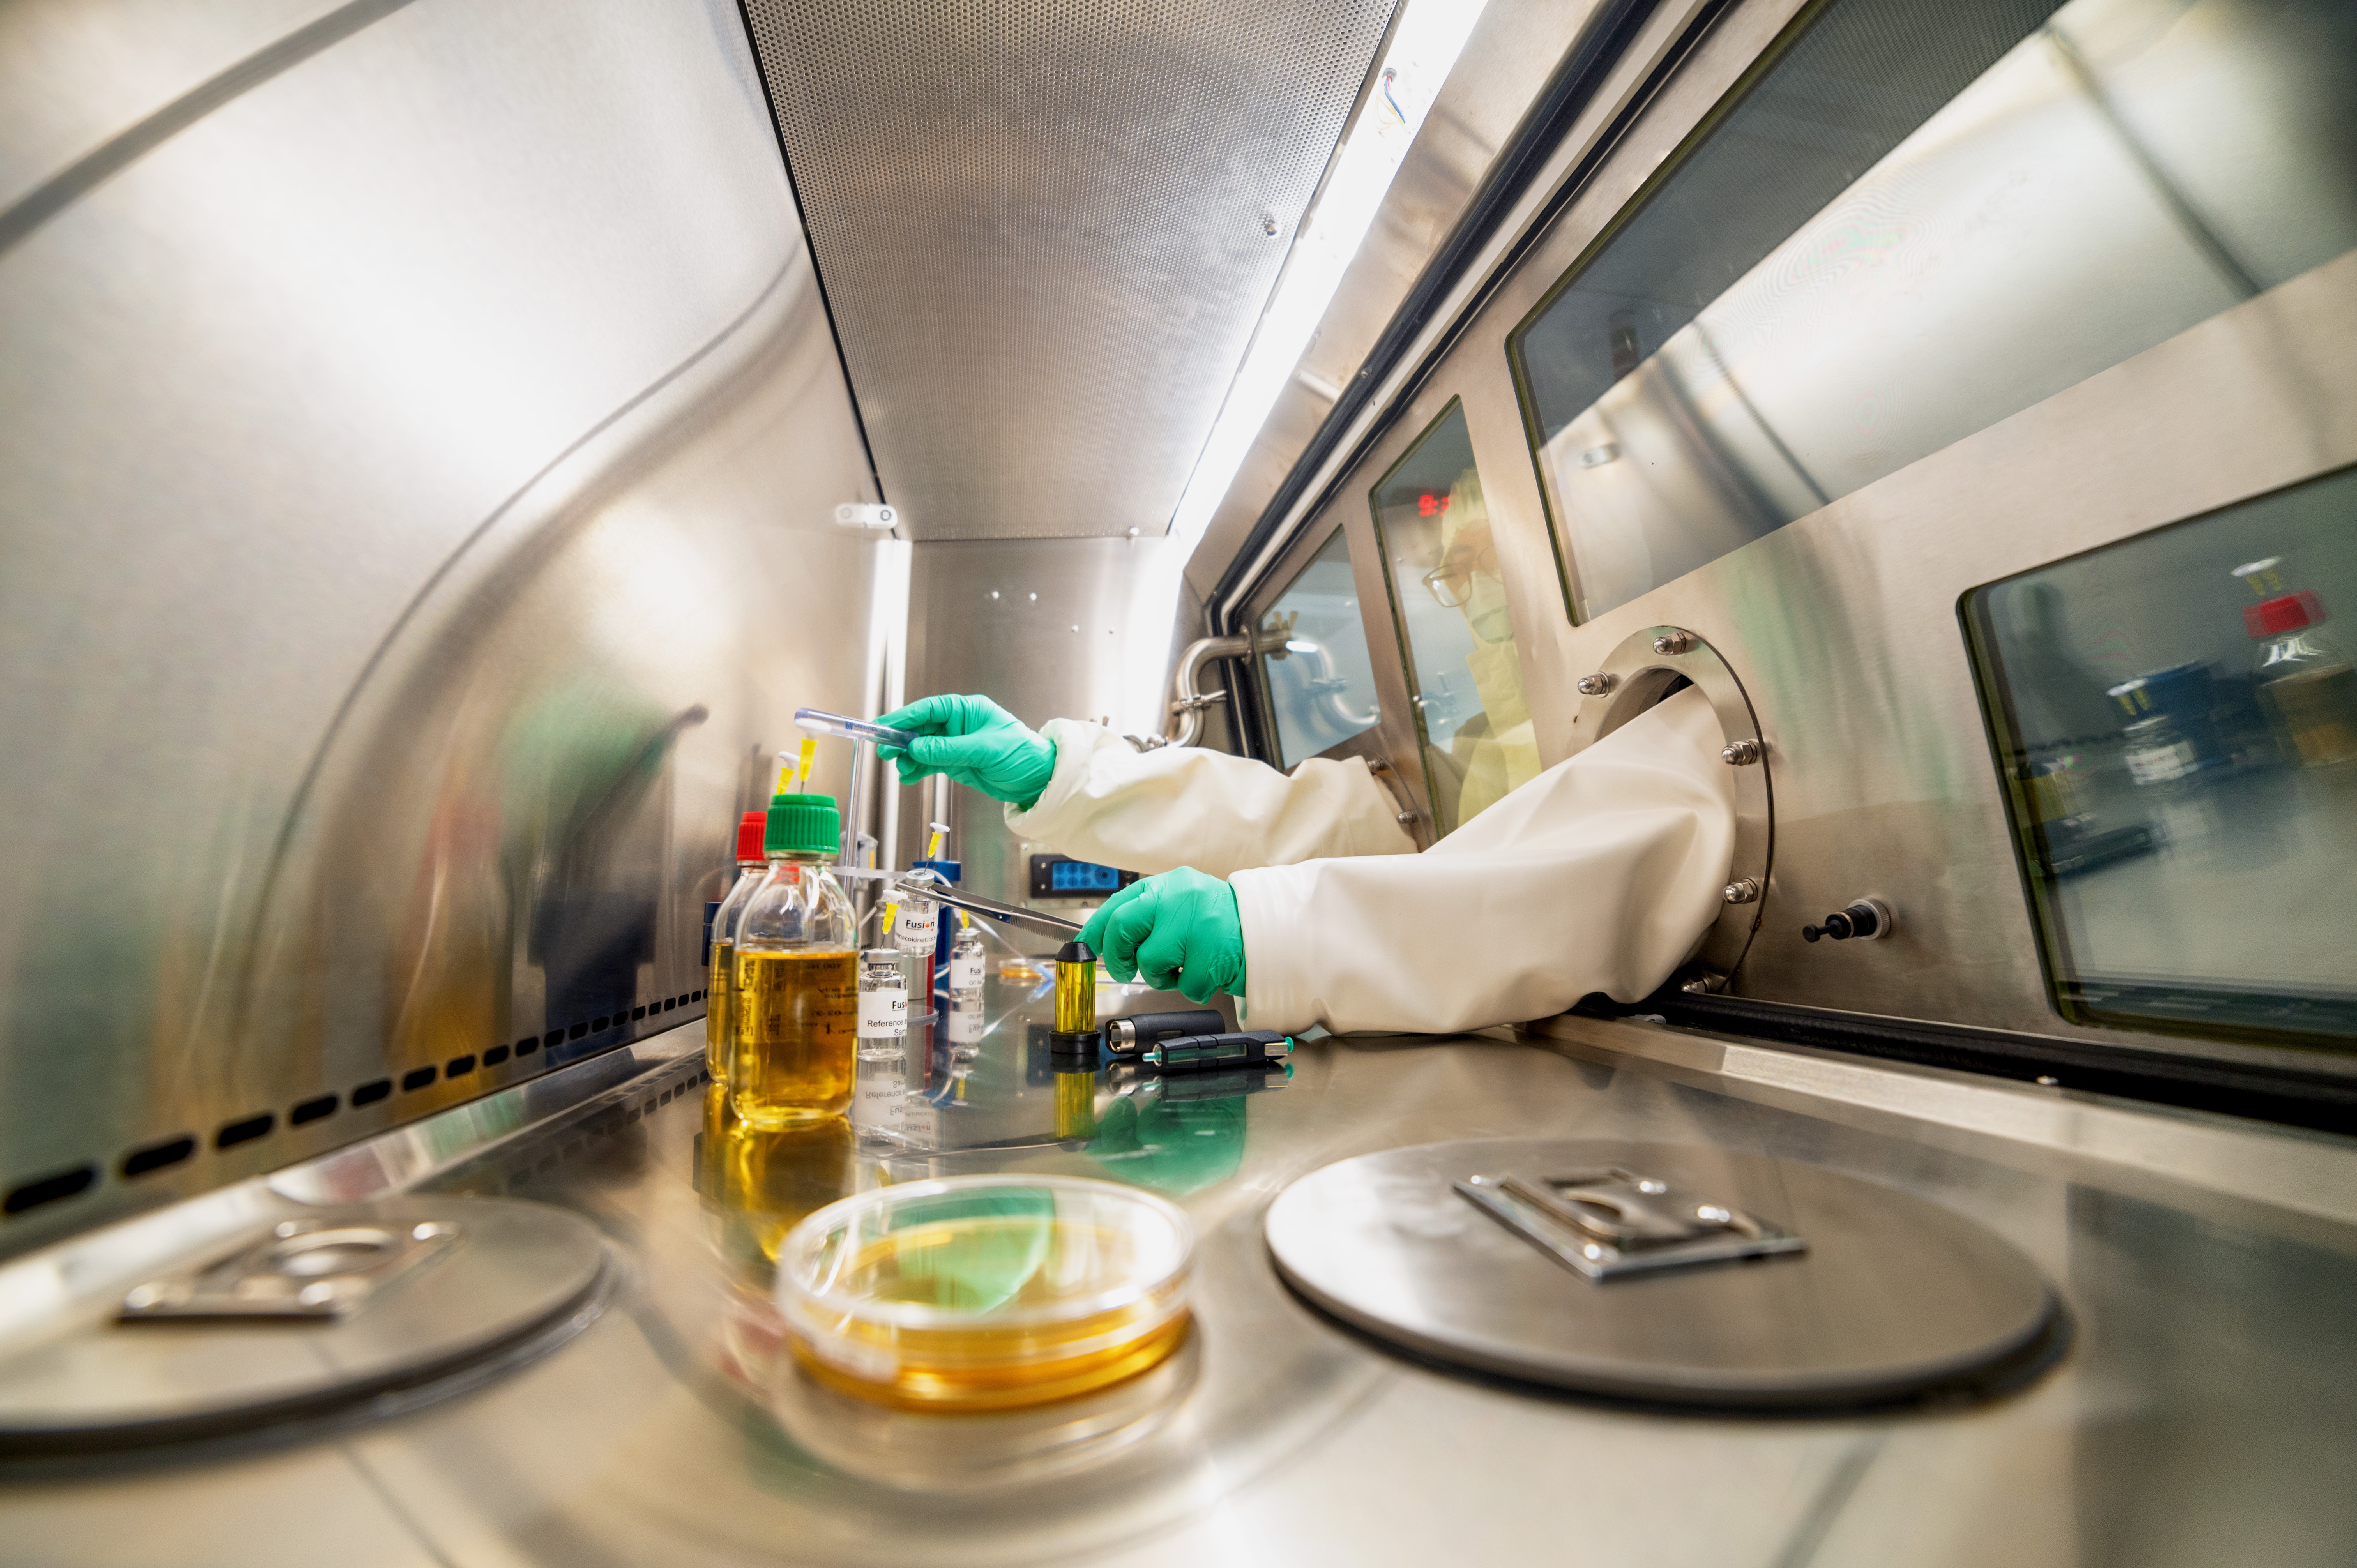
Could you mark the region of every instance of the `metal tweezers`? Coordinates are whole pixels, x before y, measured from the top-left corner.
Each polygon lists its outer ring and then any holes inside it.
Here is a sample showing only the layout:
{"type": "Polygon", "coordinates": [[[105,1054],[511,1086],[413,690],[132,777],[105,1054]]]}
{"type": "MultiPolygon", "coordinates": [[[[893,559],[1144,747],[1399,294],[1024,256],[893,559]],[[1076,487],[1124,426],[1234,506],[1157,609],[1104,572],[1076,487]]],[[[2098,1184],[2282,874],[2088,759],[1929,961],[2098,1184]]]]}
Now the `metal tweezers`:
{"type": "Polygon", "coordinates": [[[885,879],[889,886],[905,896],[942,903],[1008,924],[1025,927],[1050,935],[1071,937],[1082,929],[1082,924],[1026,908],[1009,905],[966,892],[945,884],[896,875],[885,879]]]}

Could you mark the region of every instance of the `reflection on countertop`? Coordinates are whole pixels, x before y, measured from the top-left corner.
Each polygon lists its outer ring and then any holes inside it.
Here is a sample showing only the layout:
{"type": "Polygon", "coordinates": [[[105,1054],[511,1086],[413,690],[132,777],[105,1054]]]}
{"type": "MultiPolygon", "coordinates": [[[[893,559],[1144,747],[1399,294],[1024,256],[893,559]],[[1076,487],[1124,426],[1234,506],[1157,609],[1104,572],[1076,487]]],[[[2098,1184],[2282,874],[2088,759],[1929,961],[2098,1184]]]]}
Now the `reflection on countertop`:
{"type": "Polygon", "coordinates": [[[2077,1144],[2038,1133],[2054,1092],[1852,1061],[1874,1094],[1850,1101],[1810,1090],[1810,1058],[1745,1048],[1787,1071],[1705,1070],[1706,1036],[1588,1019],[1555,1049],[1499,1038],[1313,1040],[1282,1090],[1094,1074],[1088,1136],[1057,1136],[1054,1075],[1038,1082],[1019,1006],[1013,1023],[982,1041],[962,1078],[912,1085],[957,1140],[865,1138],[848,1125],[752,1139],[714,1123],[698,1052],[651,1070],[626,1112],[509,1139],[431,1186],[538,1199],[591,1217],[632,1266],[620,1303],[563,1351],[471,1395],[326,1441],[0,1490],[11,1557],[47,1563],[810,1563],[1416,1564],[1478,1560],[2045,1563],[2346,1563],[2357,1547],[2357,1507],[2343,1481],[2357,1458],[2357,1380],[2342,1318],[2357,1280],[2356,1204],[2308,1211],[2198,1174],[2222,1151],[2251,1171],[2313,1168],[2357,1183],[2357,1150],[2333,1139],[2093,1101],[2076,1106],[2077,1144]],[[1277,1283],[1260,1232],[1265,1205],[1292,1180],[1344,1156],[1444,1138],[1542,1136],[1702,1144],[1811,1162],[1921,1195],[1990,1227],[2030,1256],[2066,1295],[2078,1335],[2062,1364],[2014,1397],[1973,1408],[1766,1421],[1649,1412],[1487,1384],[1397,1359],[1317,1315],[1277,1283]],[[856,1413],[795,1436],[770,1398],[779,1346],[769,1258],[800,1216],[862,1185],[981,1170],[1105,1176],[1178,1200],[1197,1227],[1196,1342],[1162,1419],[1135,1442],[1056,1478],[975,1485],[950,1470],[990,1433],[931,1421],[936,1487],[861,1478],[856,1413]],[[2113,1161],[2083,1132],[2100,1122],[2148,1151],[2199,1134],[2201,1158],[2113,1161]],[[1562,1477],[1577,1473],[1620,1501],[1566,1516],[1562,1477]],[[1645,1041],[1684,1042],[1692,1060],[1646,1055],[1645,1041]]]}

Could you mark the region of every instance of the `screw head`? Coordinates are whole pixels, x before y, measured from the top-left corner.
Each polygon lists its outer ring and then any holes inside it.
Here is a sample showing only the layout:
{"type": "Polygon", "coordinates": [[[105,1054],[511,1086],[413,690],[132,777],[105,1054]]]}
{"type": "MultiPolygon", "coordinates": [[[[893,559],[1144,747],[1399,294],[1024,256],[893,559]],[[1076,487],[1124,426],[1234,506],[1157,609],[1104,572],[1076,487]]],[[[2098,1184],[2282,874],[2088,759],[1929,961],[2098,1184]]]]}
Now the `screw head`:
{"type": "Polygon", "coordinates": [[[1742,905],[1757,901],[1760,893],[1760,887],[1756,879],[1745,877],[1726,885],[1723,893],[1725,903],[1731,905],[1742,905]]]}
{"type": "Polygon", "coordinates": [[[1761,758],[1761,747],[1758,741],[1747,738],[1730,743],[1722,749],[1721,757],[1727,765],[1739,767],[1757,764],[1761,758]]]}
{"type": "Polygon", "coordinates": [[[1587,696],[1601,696],[1609,693],[1616,684],[1615,677],[1609,672],[1598,672],[1579,677],[1576,682],[1576,689],[1582,694],[1587,696]]]}
{"type": "Polygon", "coordinates": [[[1674,629],[1655,638],[1652,643],[1653,651],[1660,655],[1679,655],[1690,651],[1695,643],[1693,636],[1686,631],[1674,629]]]}

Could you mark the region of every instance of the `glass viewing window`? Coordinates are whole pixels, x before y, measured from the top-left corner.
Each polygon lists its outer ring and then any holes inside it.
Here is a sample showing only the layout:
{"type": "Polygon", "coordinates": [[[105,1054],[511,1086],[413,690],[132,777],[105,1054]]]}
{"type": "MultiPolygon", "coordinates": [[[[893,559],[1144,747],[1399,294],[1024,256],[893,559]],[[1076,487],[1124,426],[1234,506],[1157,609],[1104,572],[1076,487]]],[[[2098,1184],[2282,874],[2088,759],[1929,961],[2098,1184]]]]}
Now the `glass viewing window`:
{"type": "Polygon", "coordinates": [[[2357,468],[1972,590],[1961,605],[2055,1003],[2065,1017],[2081,1022],[2294,1044],[2357,1047],[2357,969],[2350,960],[2357,917],[2357,468]]]}
{"type": "Polygon", "coordinates": [[[1258,662],[1277,734],[1280,765],[1287,768],[1328,750],[1374,726],[1378,716],[1372,673],[1357,591],[1344,534],[1339,528],[1288,585],[1257,623],[1258,662]]]}
{"type": "Polygon", "coordinates": [[[1437,835],[1445,835],[1541,770],[1533,726],[1523,692],[1516,647],[1495,547],[1461,403],[1454,400],[1371,493],[1375,525],[1405,660],[1437,835]]]}
{"type": "Polygon", "coordinates": [[[1584,622],[2357,246],[2357,5],[2338,0],[1835,0],[1764,60],[1513,333],[1508,348],[1555,535],[1571,617],[1584,622]]]}

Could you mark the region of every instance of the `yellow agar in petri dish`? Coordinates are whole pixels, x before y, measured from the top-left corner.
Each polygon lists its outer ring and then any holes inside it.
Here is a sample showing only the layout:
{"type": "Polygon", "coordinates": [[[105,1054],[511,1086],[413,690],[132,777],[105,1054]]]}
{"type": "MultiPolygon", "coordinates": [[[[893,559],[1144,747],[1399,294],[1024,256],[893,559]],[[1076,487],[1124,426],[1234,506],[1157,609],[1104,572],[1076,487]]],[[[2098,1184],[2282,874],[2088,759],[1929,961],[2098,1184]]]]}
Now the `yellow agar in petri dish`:
{"type": "Polygon", "coordinates": [[[1112,1183],[1069,1176],[959,1176],[882,1188],[835,1203],[804,1219],[780,1247],[778,1295],[798,1361],[814,1380],[845,1393],[899,1409],[941,1412],[1001,1411],[1046,1403],[1100,1390],[1152,1369],[1181,1346],[1190,1327],[1187,1296],[1194,1243],[1185,1214],[1159,1197],[1112,1183]]]}

